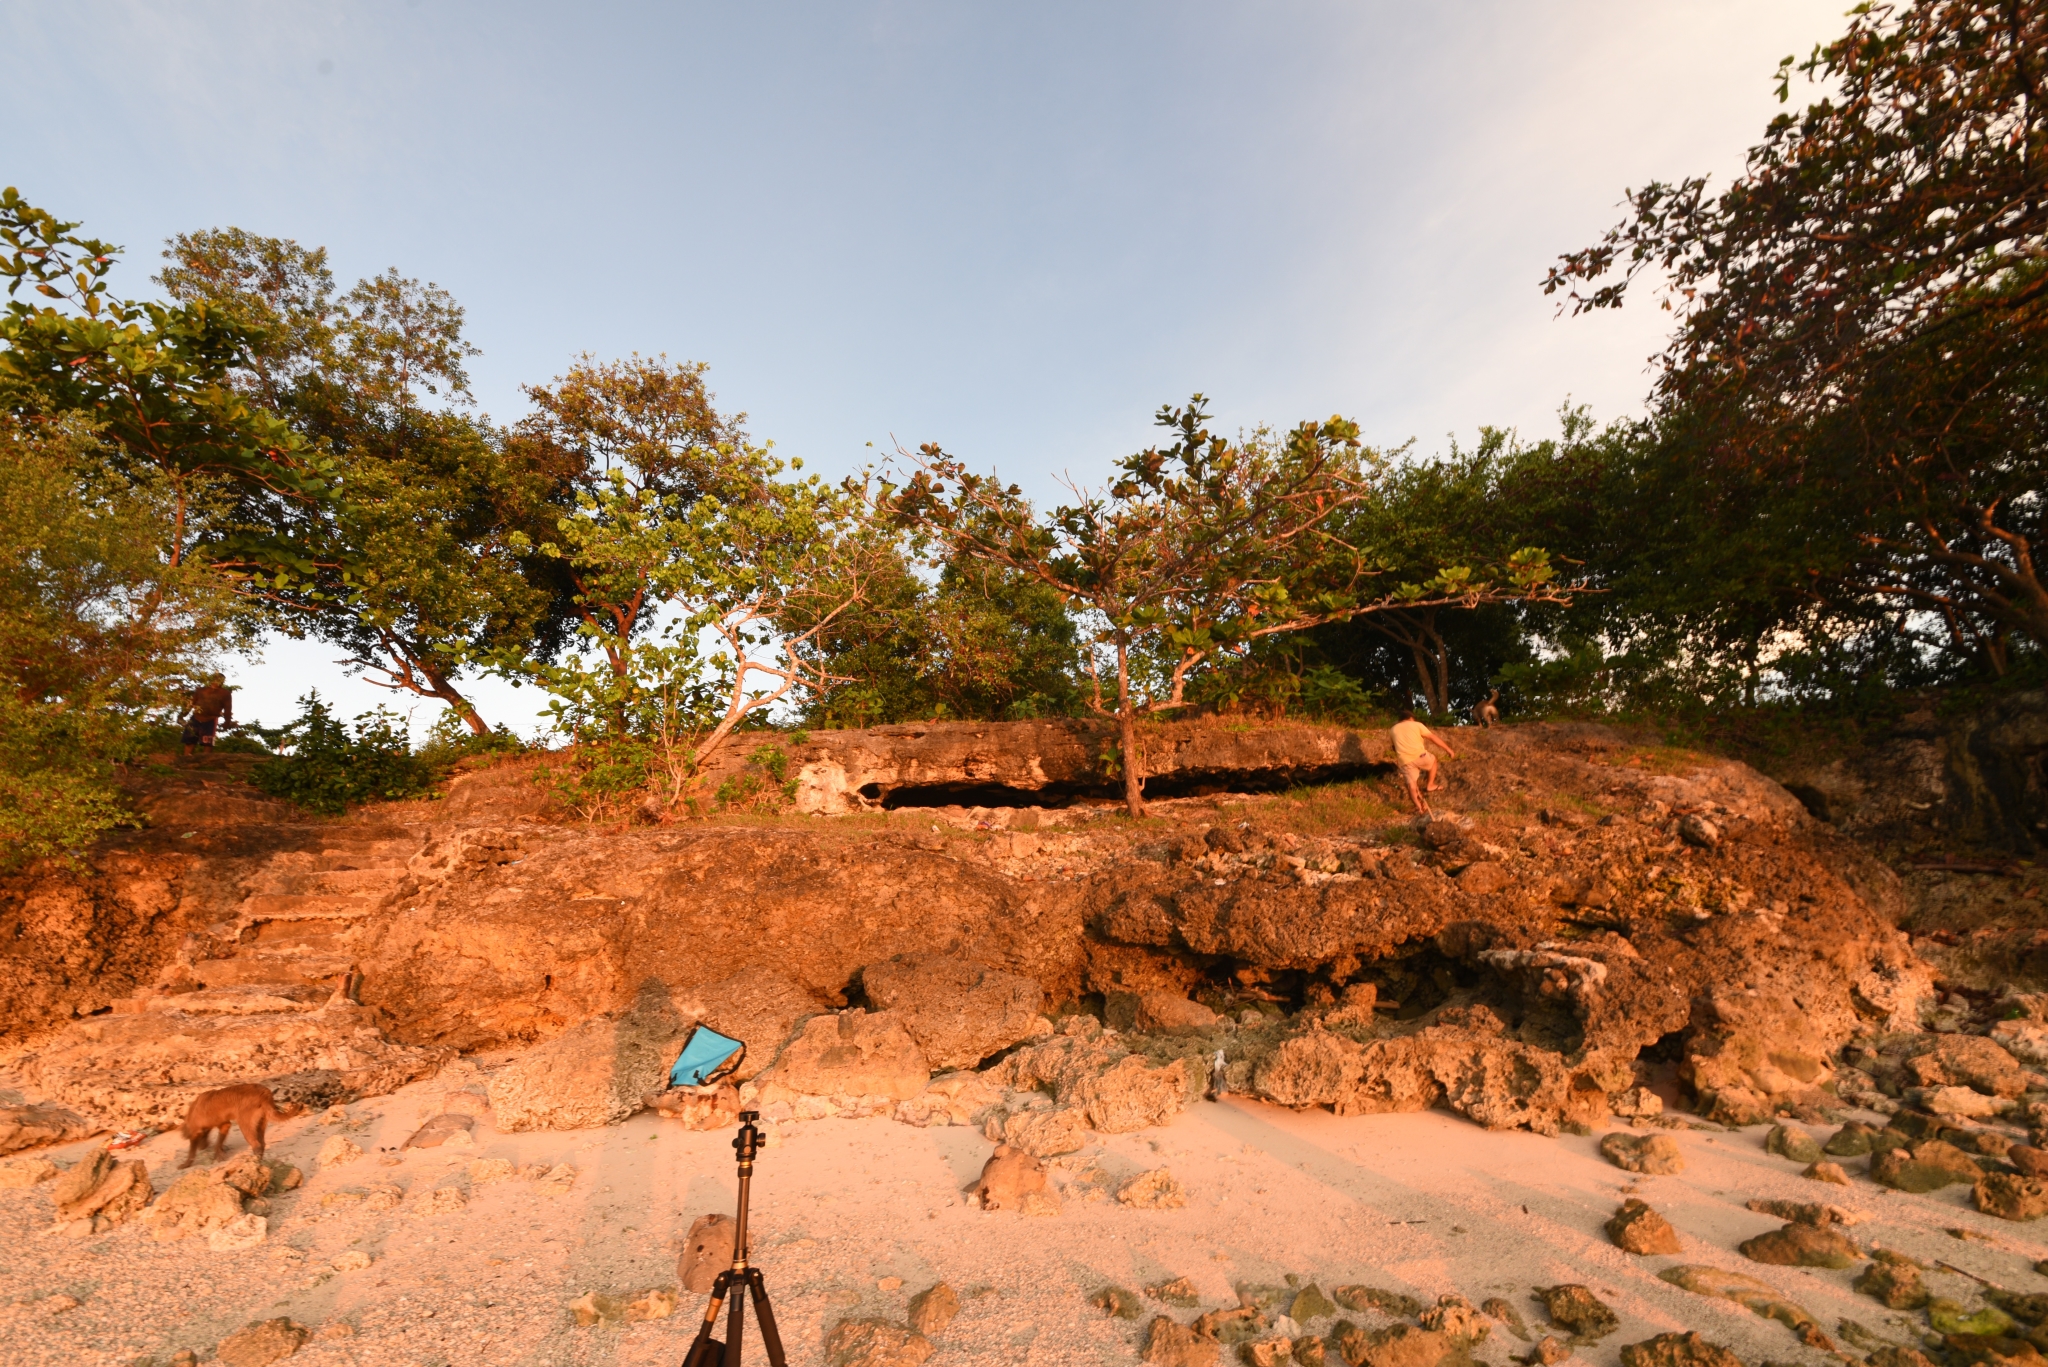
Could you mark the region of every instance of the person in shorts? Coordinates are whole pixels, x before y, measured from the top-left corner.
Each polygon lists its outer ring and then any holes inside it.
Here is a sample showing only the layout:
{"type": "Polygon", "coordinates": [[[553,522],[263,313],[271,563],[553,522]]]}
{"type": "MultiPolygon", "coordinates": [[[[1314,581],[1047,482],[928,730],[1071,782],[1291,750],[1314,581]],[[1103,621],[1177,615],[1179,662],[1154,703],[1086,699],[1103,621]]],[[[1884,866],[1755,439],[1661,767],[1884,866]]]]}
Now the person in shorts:
{"type": "Polygon", "coordinates": [[[214,673],[191,697],[181,736],[185,758],[194,758],[198,746],[203,745],[211,750],[221,723],[232,726],[232,692],[225,684],[224,674],[214,673]]]}
{"type": "Polygon", "coordinates": [[[1455,752],[1425,725],[1418,721],[1412,708],[1404,708],[1391,731],[1395,762],[1411,799],[1418,813],[1432,815],[1426,794],[1442,788],[1438,761],[1427,748],[1434,745],[1448,758],[1457,759],[1455,752]],[[1422,781],[1427,774],[1427,787],[1422,781]]]}

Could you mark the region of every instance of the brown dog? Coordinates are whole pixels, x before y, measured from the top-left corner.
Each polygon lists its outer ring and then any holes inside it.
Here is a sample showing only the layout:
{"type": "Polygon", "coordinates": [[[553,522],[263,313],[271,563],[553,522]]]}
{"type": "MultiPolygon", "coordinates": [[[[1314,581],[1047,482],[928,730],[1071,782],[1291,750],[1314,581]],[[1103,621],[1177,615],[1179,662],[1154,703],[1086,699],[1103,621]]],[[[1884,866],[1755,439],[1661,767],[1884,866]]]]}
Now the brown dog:
{"type": "Polygon", "coordinates": [[[188,1153],[180,1168],[188,1167],[210,1137],[214,1139],[215,1158],[224,1156],[227,1134],[231,1125],[238,1126],[246,1143],[257,1158],[263,1156],[268,1121],[298,1115],[304,1108],[296,1103],[280,1110],[269,1087],[244,1083],[208,1091],[193,1099],[179,1133],[189,1141],[188,1153]]]}

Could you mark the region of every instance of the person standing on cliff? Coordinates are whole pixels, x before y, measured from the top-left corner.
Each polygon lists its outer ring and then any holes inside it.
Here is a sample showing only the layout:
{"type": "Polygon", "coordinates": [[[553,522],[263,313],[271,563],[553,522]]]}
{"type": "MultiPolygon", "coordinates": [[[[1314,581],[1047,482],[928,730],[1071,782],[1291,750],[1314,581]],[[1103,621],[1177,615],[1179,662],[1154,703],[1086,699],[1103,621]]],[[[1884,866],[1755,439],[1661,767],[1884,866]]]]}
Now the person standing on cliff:
{"type": "Polygon", "coordinates": [[[1404,708],[1390,731],[1395,761],[1407,791],[1419,814],[1432,815],[1426,794],[1440,789],[1442,785],[1438,762],[1435,756],[1429,753],[1428,746],[1435,745],[1448,758],[1457,759],[1455,752],[1432,731],[1417,719],[1412,708],[1404,708]],[[1421,786],[1424,774],[1428,777],[1427,788],[1421,786]]]}
{"type": "Polygon", "coordinates": [[[210,751],[214,744],[219,726],[224,722],[232,727],[232,691],[226,686],[224,675],[215,672],[191,696],[181,736],[185,758],[193,758],[198,746],[203,744],[210,751]]]}

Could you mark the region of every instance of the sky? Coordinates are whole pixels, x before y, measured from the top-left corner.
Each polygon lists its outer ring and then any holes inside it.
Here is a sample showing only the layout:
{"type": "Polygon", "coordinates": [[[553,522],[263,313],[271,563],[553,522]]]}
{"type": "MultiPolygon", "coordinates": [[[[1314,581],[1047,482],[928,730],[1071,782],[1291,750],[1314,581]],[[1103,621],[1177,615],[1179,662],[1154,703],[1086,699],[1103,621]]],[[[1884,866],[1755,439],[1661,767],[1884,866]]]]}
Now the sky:
{"type": "MultiPolygon", "coordinates": [[[[1440,0],[1436,3],[1032,3],[533,4],[398,0],[331,5],[0,1],[1,107],[17,129],[0,181],[129,252],[115,288],[141,296],[171,233],[226,224],[328,248],[341,285],[390,267],[447,288],[467,307],[477,404],[500,422],[525,411],[520,386],[558,376],[579,353],[706,361],[720,405],[810,469],[836,475],[929,440],[1047,500],[1150,442],[1153,411],[1201,391],[1224,429],[1345,414],[1376,444],[1434,452],[1485,424],[1549,436],[1567,399],[1606,419],[1639,412],[1666,318],[1647,297],[1617,314],[1562,319],[1538,286],[1549,263],[1613,225],[1624,189],[1655,179],[1735,171],[1773,113],[1776,63],[1840,32],[1847,0],[1440,0]]],[[[352,712],[395,698],[339,671],[328,647],[279,640],[232,670],[240,714],[279,723],[308,686],[352,712]]],[[[477,693],[486,717],[532,731],[533,697],[485,682],[477,693]]]]}

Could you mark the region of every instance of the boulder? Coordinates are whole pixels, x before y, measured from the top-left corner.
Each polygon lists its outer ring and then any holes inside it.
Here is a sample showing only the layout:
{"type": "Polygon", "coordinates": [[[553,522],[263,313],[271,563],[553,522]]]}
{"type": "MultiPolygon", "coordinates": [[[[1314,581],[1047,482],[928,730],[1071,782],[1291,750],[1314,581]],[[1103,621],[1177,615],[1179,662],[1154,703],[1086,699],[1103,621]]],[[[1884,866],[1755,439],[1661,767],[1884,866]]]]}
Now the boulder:
{"type": "Polygon", "coordinates": [[[1729,1349],[1704,1339],[1696,1332],[1662,1334],[1648,1340],[1624,1346],[1620,1354],[1621,1367],[1743,1367],[1741,1360],[1729,1349]]]}
{"type": "Polygon", "coordinates": [[[94,1127],[76,1112],[54,1104],[0,1106],[0,1156],[32,1148],[75,1141],[92,1134],[94,1127]]]}
{"type": "Polygon", "coordinates": [[[1138,1055],[1126,1055],[1108,1068],[1079,1080],[1072,1090],[1072,1097],[1086,1112],[1091,1128],[1103,1134],[1123,1133],[1170,1123],[1190,1102],[1200,1085],[1188,1060],[1177,1059],[1155,1067],[1138,1055]]]}
{"type": "Polygon", "coordinates": [[[1827,1203],[1799,1201],[1775,1198],[1755,1198],[1746,1203],[1746,1208],[1754,1212],[1771,1215],[1789,1222],[1821,1228],[1836,1226],[1846,1227],[1860,1223],[1862,1217],[1844,1207],[1827,1203]]]}
{"type": "Polygon", "coordinates": [[[737,1227],[732,1217],[719,1213],[709,1213],[698,1218],[691,1226],[677,1264],[678,1280],[685,1291],[703,1295],[710,1291],[718,1274],[732,1266],[737,1227]]]}
{"type": "Polygon", "coordinates": [[[957,1293],[946,1282],[940,1282],[911,1298],[907,1311],[908,1324],[913,1331],[929,1339],[941,1333],[959,1313],[960,1301],[957,1293]]]}
{"type": "Polygon", "coordinates": [[[217,1171],[191,1171],[178,1178],[159,1198],[146,1217],[158,1242],[168,1242],[224,1227],[243,1213],[243,1192],[219,1180],[217,1171]]]}
{"type": "Polygon", "coordinates": [[[1779,1230],[1756,1236],[1739,1244],[1738,1251],[1753,1261],[1780,1266],[1821,1267],[1838,1269],[1850,1267],[1862,1257],[1861,1250],[1851,1241],[1831,1228],[1823,1228],[1806,1224],[1788,1223],[1779,1230]]]}
{"type": "Polygon", "coordinates": [[[786,1045],[773,1071],[763,1080],[763,1100],[776,1099],[783,1094],[826,1096],[877,1096],[903,1100],[916,1096],[929,1082],[930,1069],[915,1040],[896,1014],[857,1009],[811,1018],[795,1038],[786,1045]]]}
{"type": "Polygon", "coordinates": [[[1668,1175],[1683,1172],[1685,1165],[1683,1154],[1675,1140],[1666,1135],[1637,1135],[1624,1131],[1614,1131],[1603,1137],[1599,1146],[1600,1153],[1616,1166],[1628,1171],[1650,1175],[1668,1175]]]}
{"type": "Polygon", "coordinates": [[[61,1170],[56,1164],[45,1158],[33,1155],[0,1161],[0,1189],[31,1187],[56,1175],[61,1170]]]}
{"type": "Polygon", "coordinates": [[[1823,1146],[1823,1154],[1835,1157],[1847,1157],[1862,1156],[1871,1152],[1873,1140],[1880,1130],[1863,1122],[1853,1120],[1844,1124],[1823,1146]]]}
{"type": "Polygon", "coordinates": [[[1872,1297],[1889,1309],[1899,1311],[1918,1310],[1927,1304],[1929,1297],[1920,1269],[1910,1262],[1878,1260],[1873,1262],[1851,1283],[1855,1291],[1872,1297]]]}
{"type": "Polygon", "coordinates": [[[1807,1010],[1785,992],[1720,989],[1694,1002],[1690,1030],[1686,1038],[1679,1075],[1707,1099],[1727,1088],[1765,1100],[1811,1094],[1832,1077],[1831,1055],[1841,1040],[1821,1026],[1817,1013],[1807,1010]]]}
{"type": "Polygon", "coordinates": [[[1552,1323],[1571,1332],[1574,1343],[1593,1343],[1620,1328],[1619,1317],[1587,1287],[1576,1283],[1558,1286],[1535,1288],[1535,1293],[1542,1301],[1552,1323]]]}
{"type": "Polygon", "coordinates": [[[1154,1318],[1149,1328],[1142,1361],[1150,1367],[1218,1367],[1222,1349],[1216,1340],[1199,1335],[1192,1329],[1162,1315],[1154,1318]]]}
{"type": "Polygon", "coordinates": [[[985,1165],[980,1177],[970,1190],[973,1202],[984,1210],[1023,1210],[1027,1198],[1047,1193],[1047,1180],[1044,1165],[1031,1155],[1006,1145],[998,1145],[985,1165]]]}
{"type": "Polygon", "coordinates": [[[1089,1303],[1113,1318],[1132,1320],[1138,1319],[1142,1314],[1142,1307],[1136,1295],[1123,1287],[1112,1284],[1103,1287],[1089,1298],[1089,1303]]]}
{"type": "Polygon", "coordinates": [[[1675,1254],[1682,1251],[1678,1234],[1668,1220],[1640,1199],[1631,1198],[1622,1205],[1606,1224],[1606,1233],[1615,1246],[1637,1255],[1675,1254]]]}
{"type": "Polygon", "coordinates": [[[999,1138],[1008,1145],[1039,1158],[1047,1158],[1077,1151],[1089,1141],[1085,1112],[1077,1107],[1057,1107],[1050,1109],[1031,1109],[1012,1114],[1002,1121],[999,1134],[991,1133],[991,1138],[999,1138]]]}
{"type": "Polygon", "coordinates": [[[1991,1173],[1977,1181],[1973,1189],[1974,1204],[1978,1211],[2012,1221],[2030,1221],[2048,1215],[2048,1181],[2006,1173],[1991,1173]]]}
{"type": "Polygon", "coordinates": [[[867,1000],[876,1008],[897,1016],[933,1069],[974,1068],[982,1060],[1030,1037],[1039,1022],[1045,994],[1037,982],[961,958],[940,954],[913,954],[866,966],[860,975],[867,1000]]]}
{"type": "Polygon", "coordinates": [[[1398,1324],[1377,1332],[1347,1336],[1339,1345],[1345,1360],[1357,1367],[1443,1367],[1466,1360],[1468,1346],[1446,1334],[1405,1324],[1398,1324]]]}
{"type": "Polygon", "coordinates": [[[757,965],[678,995],[677,1010],[687,1019],[700,1022],[747,1045],[746,1056],[730,1076],[734,1082],[746,1082],[772,1066],[778,1054],[805,1021],[828,1008],[811,993],[767,966],[757,965]]]}
{"type": "Polygon", "coordinates": [[[2006,1151],[2005,1158],[2024,1176],[2048,1179],[2048,1150],[2029,1144],[2012,1146],[2006,1151]]]}
{"type": "Polygon", "coordinates": [[[642,1108],[646,1094],[662,1086],[688,1026],[672,1012],[657,1009],[593,1017],[528,1051],[511,1065],[491,1075],[489,1096],[499,1130],[508,1132],[594,1128],[622,1121],[642,1108]]]}
{"type": "Polygon", "coordinates": [[[1828,1161],[1818,1161],[1803,1169],[1801,1175],[1809,1179],[1846,1187],[1854,1185],[1845,1169],[1836,1163],[1828,1161]]]}
{"type": "Polygon", "coordinates": [[[1964,1087],[1989,1096],[2014,1099],[2027,1090],[2025,1071],[2017,1059],[1992,1039],[1977,1035],[1957,1034],[1938,1034],[1915,1037],[1905,1050],[1903,1070],[1913,1083],[1923,1088],[1964,1087]]]}
{"type": "Polygon", "coordinates": [[[223,1339],[215,1350],[216,1360],[228,1367],[263,1367],[294,1354],[310,1337],[308,1329],[286,1318],[281,1317],[249,1324],[223,1339]]]}
{"type": "Polygon", "coordinates": [[[1121,1031],[1160,1034],[1197,1034],[1216,1028],[1221,1019],[1214,1011],[1200,1003],[1177,993],[1158,990],[1143,992],[1111,992],[1105,997],[1104,1019],[1111,1027],[1121,1031]]]}
{"type": "Polygon", "coordinates": [[[1802,1164],[1810,1164],[1820,1161],[1823,1155],[1821,1145],[1806,1131],[1794,1125],[1779,1124],[1773,1127],[1766,1137],[1764,1145],[1766,1151],[1802,1164]]]}
{"type": "Polygon", "coordinates": [[[1914,1144],[1910,1149],[1893,1149],[1877,1154],[1871,1161],[1871,1177],[1882,1185],[1911,1193],[1926,1193],[1951,1184],[1975,1182],[1984,1172],[1974,1160],[1953,1145],[1936,1139],[1914,1144]]]}
{"type": "Polygon", "coordinates": [[[104,1149],[96,1150],[63,1173],[50,1191],[59,1222],[79,1224],[78,1232],[100,1232],[117,1227],[145,1208],[155,1195],[145,1163],[139,1160],[121,1163],[104,1149]]]}
{"type": "Polygon", "coordinates": [[[914,1330],[878,1319],[867,1318],[841,1321],[826,1335],[825,1360],[827,1367],[918,1367],[936,1351],[934,1344],[914,1330]]]}

